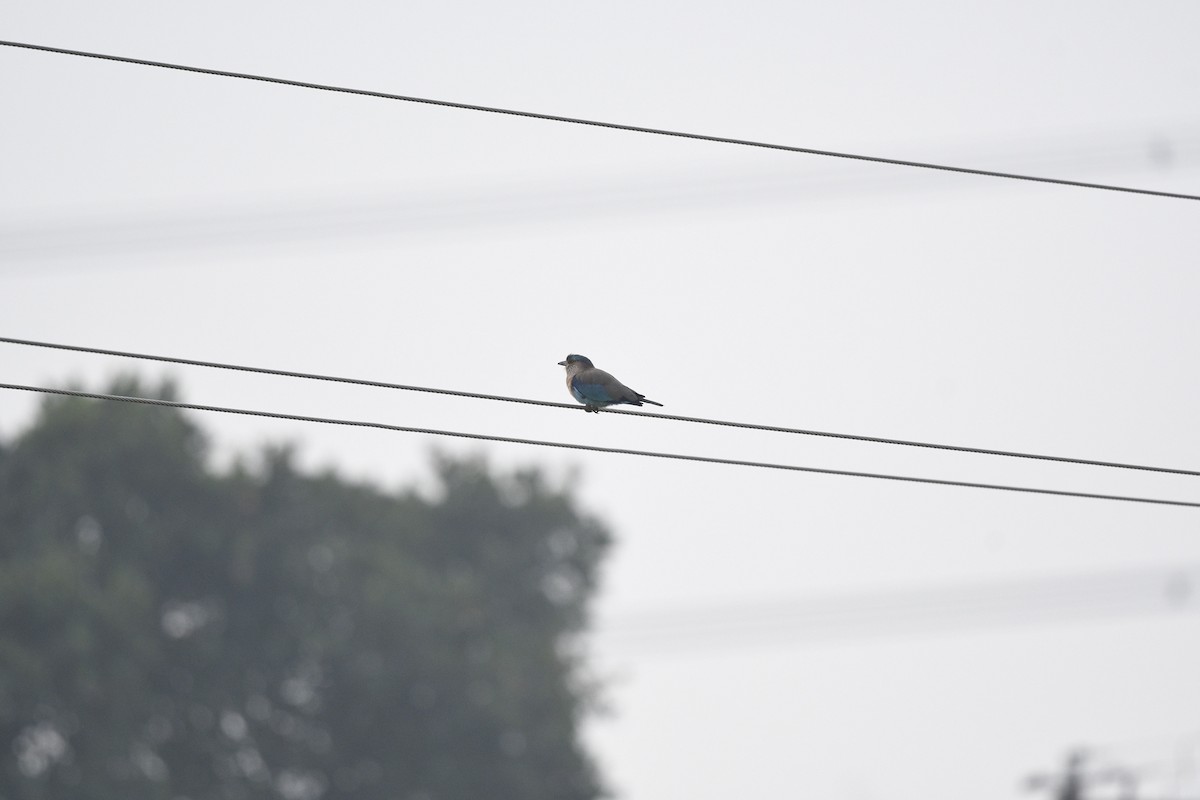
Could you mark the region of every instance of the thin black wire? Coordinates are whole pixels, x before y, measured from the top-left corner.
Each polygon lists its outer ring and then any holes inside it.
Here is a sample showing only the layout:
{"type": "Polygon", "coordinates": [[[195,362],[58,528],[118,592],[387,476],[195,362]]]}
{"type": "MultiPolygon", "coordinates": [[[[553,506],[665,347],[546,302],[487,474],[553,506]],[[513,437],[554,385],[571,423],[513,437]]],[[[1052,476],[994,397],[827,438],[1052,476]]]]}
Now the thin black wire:
{"type": "Polygon", "coordinates": [[[377,429],[505,443],[707,463],[842,476],[1003,491],[1172,506],[1200,508],[1200,502],[1048,489],[852,471],[723,458],[538,440],[370,422],[197,404],[151,398],[96,393],[73,390],[0,383],[0,389],[5,389],[200,411],[204,411],[305,422],[377,429]]]}
{"type": "Polygon", "coordinates": [[[251,366],[131,352],[91,347],[20,339],[0,336],[0,343],[4,343],[161,362],[278,376],[299,378],[373,387],[430,393],[461,397],[519,403],[579,410],[585,410],[581,405],[486,394],[353,378],[251,366]]]}
{"type": "Polygon", "coordinates": [[[419,97],[222,70],[32,44],[0,40],[0,45],[31,50],[127,63],[223,77],[227,77],[415,103],[611,129],[790,152],[803,154],[998,178],[1188,200],[1200,200],[1200,195],[1187,194],[978,169],[826,150],[625,124],[419,97]]]}
{"type": "MultiPolygon", "coordinates": [[[[1200,476],[1200,471],[1039,454],[852,434],[702,418],[655,412],[638,412],[616,409],[600,409],[604,412],[770,432],[794,434],[978,454],[1181,475],[1200,476]]],[[[4,343],[212,368],[374,387],[431,393],[470,398],[509,402],[577,410],[584,410],[582,405],[392,383],[387,382],[174,357],[22,339],[0,336],[0,343],[4,343]]]]}

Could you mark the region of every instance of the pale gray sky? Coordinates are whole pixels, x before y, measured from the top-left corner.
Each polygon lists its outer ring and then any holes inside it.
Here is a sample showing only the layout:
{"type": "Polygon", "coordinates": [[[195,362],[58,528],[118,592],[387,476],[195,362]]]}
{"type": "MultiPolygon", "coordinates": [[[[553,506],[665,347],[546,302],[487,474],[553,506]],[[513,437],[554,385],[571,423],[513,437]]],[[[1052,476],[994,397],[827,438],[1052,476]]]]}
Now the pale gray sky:
{"type": "MultiPolygon", "coordinates": [[[[1200,203],[945,175],[376,100],[0,48],[0,298],[6,335],[565,401],[559,359],[584,353],[676,414],[1193,468],[1198,468],[1200,203]]],[[[590,642],[611,710],[587,734],[614,789],[629,800],[807,795],[856,800],[1009,800],[1028,771],[1052,768],[1073,744],[1113,744],[1112,759],[1171,764],[1177,750],[1200,747],[1200,633],[1193,610],[996,627],[968,621],[949,634],[920,630],[816,642],[789,628],[751,641],[708,631],[669,651],[628,646],[617,631],[659,610],[742,608],[828,594],[896,591],[1200,563],[1200,515],[1196,510],[1029,496],[428,439],[406,435],[200,416],[225,457],[267,441],[299,440],[306,460],[391,486],[421,478],[430,448],[488,453],[495,463],[581,467],[583,496],[619,533],[597,612],[612,630],[590,642]]],[[[1199,6],[1190,2],[746,4],[231,3],[47,2],[5,9],[0,38],[414,95],[854,152],[1200,193],[1199,6]]],[[[192,401],[527,437],[966,480],[1200,500],[1198,479],[1014,461],[180,369],[171,369],[192,401]]],[[[98,384],[127,363],[3,346],[6,382],[98,384]]],[[[0,436],[27,424],[37,398],[0,392],[0,436]]]]}

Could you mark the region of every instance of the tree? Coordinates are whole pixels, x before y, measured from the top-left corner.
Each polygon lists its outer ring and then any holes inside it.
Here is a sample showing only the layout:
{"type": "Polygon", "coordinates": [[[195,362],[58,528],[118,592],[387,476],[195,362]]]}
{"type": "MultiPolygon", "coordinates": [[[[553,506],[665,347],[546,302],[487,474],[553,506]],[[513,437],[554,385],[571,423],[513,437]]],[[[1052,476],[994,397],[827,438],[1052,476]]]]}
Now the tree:
{"type": "MultiPolygon", "coordinates": [[[[409,800],[592,798],[601,793],[598,776],[579,743],[578,726],[591,696],[573,643],[581,632],[610,534],[579,508],[569,486],[555,487],[536,469],[495,476],[481,460],[434,459],[440,489],[435,499],[349,483],[333,473],[309,476],[298,471],[287,447],[264,452],[259,470],[238,465],[221,474],[207,464],[205,435],[179,411],[55,397],[46,401],[35,424],[0,451],[0,741],[12,755],[0,761],[0,797],[135,800],[139,798],[381,798],[409,800]]],[[[110,390],[118,395],[143,393],[136,379],[123,379],[110,390]]],[[[174,389],[165,383],[155,394],[171,398],[174,389]]]]}

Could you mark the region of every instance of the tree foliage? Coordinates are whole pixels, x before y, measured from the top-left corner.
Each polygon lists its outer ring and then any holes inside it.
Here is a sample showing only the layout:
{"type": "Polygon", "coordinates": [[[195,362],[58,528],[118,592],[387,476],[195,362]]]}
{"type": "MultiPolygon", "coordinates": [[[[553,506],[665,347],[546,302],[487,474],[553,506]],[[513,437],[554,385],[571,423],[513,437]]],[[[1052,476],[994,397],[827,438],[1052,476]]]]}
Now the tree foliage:
{"type": "MultiPolygon", "coordinates": [[[[287,448],[265,452],[259,470],[237,466],[222,474],[208,466],[205,436],[188,418],[173,410],[56,397],[45,402],[36,424],[0,450],[0,744],[0,797],[9,799],[272,798],[311,800],[322,797],[404,800],[594,798],[600,793],[598,778],[579,743],[578,726],[589,696],[572,643],[582,627],[609,533],[579,509],[568,487],[553,486],[535,469],[497,477],[479,460],[436,459],[437,499],[349,483],[334,474],[308,475],[298,471],[287,448]]],[[[113,393],[144,392],[134,379],[124,379],[113,393]]]]}

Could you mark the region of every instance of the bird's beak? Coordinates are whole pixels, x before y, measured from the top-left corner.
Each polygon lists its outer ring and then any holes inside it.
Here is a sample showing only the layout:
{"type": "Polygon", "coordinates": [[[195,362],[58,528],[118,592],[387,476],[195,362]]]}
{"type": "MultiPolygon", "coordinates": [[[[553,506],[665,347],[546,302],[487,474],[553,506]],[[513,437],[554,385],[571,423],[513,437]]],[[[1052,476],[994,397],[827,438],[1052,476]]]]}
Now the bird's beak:
{"type": "Polygon", "coordinates": [[[564,361],[560,361],[562,362],[556,362],[561,366],[566,366],[568,362],[564,361]]]}

